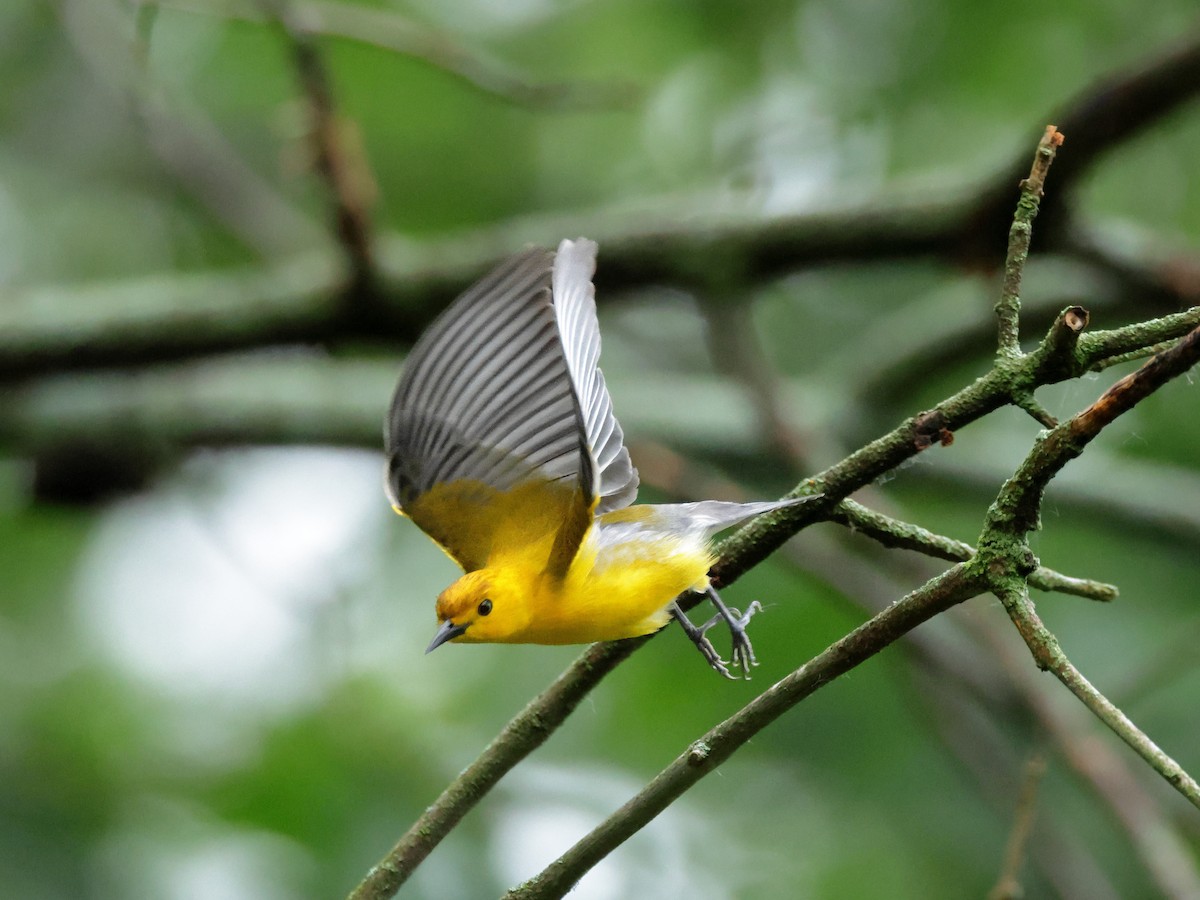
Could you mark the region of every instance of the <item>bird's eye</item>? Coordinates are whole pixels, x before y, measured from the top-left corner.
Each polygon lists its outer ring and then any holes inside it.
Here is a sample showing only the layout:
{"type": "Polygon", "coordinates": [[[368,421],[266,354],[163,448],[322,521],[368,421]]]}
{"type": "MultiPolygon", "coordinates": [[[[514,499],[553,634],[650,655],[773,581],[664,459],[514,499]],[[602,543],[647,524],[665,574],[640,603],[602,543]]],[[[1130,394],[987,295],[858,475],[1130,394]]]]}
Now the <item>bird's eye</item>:
{"type": "Polygon", "coordinates": [[[478,606],[477,611],[480,616],[487,616],[492,611],[493,605],[491,600],[486,598],[480,602],[478,606]]]}

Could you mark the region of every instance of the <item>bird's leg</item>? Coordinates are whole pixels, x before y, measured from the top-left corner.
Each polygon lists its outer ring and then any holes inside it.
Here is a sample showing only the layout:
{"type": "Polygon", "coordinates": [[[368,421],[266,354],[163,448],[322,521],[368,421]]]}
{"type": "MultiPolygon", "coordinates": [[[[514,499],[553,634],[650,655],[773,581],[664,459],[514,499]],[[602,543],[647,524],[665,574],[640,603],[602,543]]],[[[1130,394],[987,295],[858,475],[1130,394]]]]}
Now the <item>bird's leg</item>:
{"type": "Polygon", "coordinates": [[[734,676],[730,674],[725,662],[721,659],[714,646],[705,636],[705,632],[711,623],[707,624],[704,628],[698,628],[690,621],[680,606],[676,602],[671,605],[670,609],[673,616],[679,623],[689,638],[700,651],[713,669],[727,678],[733,680],[734,676]]]}
{"type": "Polygon", "coordinates": [[[715,589],[710,585],[705,592],[719,613],[698,629],[702,636],[712,627],[719,622],[724,621],[729,629],[732,641],[731,664],[740,668],[744,676],[749,680],[751,667],[759,664],[755,656],[746,628],[753,615],[763,609],[759,601],[752,601],[744,615],[738,610],[727,607],[715,589]]]}

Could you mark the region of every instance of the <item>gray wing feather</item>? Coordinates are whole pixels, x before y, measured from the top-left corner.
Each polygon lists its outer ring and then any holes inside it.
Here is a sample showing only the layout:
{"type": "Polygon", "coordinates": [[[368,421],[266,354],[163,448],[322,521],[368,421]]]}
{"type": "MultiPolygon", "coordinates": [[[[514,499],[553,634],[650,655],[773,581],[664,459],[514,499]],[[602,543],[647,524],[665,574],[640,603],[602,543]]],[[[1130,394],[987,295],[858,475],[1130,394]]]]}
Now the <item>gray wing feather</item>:
{"type": "Polygon", "coordinates": [[[553,298],[564,354],[574,387],[589,451],[594,462],[592,496],[599,497],[597,514],[629,506],[637,496],[638,476],[623,441],[623,432],[613,412],[611,399],[599,363],[601,344],[592,280],[598,246],[592,241],[581,238],[574,241],[565,240],[560,243],[553,266],[553,298]]]}
{"type": "Polygon", "coordinates": [[[553,480],[579,479],[587,489],[596,478],[582,436],[581,421],[552,303],[553,255],[536,248],[512,257],[463,294],[429,327],[408,358],[404,373],[393,397],[385,429],[389,495],[402,508],[438,483],[473,478],[502,491],[536,475],[553,480]]]}

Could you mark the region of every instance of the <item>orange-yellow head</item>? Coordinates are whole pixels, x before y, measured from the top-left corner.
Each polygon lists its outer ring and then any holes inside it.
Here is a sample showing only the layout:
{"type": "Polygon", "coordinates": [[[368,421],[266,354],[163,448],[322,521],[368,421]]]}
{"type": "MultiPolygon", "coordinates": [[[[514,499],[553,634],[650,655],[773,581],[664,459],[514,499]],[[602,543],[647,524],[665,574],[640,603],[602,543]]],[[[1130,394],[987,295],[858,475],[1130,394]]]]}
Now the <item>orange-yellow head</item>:
{"type": "Polygon", "coordinates": [[[529,618],[529,607],[526,596],[494,572],[484,569],[466,573],[443,591],[437,599],[436,612],[440,625],[435,637],[427,649],[427,653],[448,641],[467,642],[507,642],[526,628],[529,618]]]}

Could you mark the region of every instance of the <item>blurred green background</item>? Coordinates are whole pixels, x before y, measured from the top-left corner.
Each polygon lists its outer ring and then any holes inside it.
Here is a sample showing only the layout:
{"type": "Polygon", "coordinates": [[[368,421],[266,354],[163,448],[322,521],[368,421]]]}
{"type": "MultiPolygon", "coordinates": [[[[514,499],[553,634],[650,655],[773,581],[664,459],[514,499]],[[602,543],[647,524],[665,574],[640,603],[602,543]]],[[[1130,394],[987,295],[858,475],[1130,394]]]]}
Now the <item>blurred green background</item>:
{"type": "MultiPolygon", "coordinates": [[[[411,333],[329,340],[303,325],[338,265],[327,187],[314,172],[290,41],[249,2],[8,1],[0,12],[0,358],[61,331],[69,349],[0,381],[0,885],[15,898],[296,898],[343,896],[498,729],[577,655],[578,648],[450,646],[426,657],[435,596],[456,570],[421,533],[389,511],[381,490],[380,424],[411,333]],[[138,357],[88,364],[87,345],[111,321],[140,347],[136,313],[174,304],[202,321],[209,303],[224,322],[272,315],[301,325],[203,358],[138,357]]],[[[763,2],[382,0],[292,6],[314,30],[348,148],[359,146],[374,181],[371,217],[381,271],[463,265],[522,246],[583,234],[604,240],[659,221],[681,229],[950,195],[1027,158],[1049,117],[1097,79],[1150,60],[1198,27],[1194,2],[763,2]]],[[[1048,757],[1024,881],[1029,897],[1197,897],[1200,817],[1034,667],[996,601],[979,598],[813,696],[588,875],[573,897],[954,898],[985,895],[999,874],[1025,760],[1039,746],[1048,757]]],[[[682,495],[773,496],[987,371],[996,283],[992,275],[927,257],[817,263],[703,298],[667,283],[600,297],[605,373],[651,499],[682,495]]],[[[674,629],[633,655],[426,860],[402,897],[489,897],[538,872],[712,725],[938,568],[822,525],[727,590],[732,603],[766,602],[753,630],[761,666],[748,684],[717,679],[674,629]]],[[[1113,606],[1057,595],[1037,598],[1072,659],[1193,775],[1200,771],[1200,428],[1195,381],[1182,378],[1120,421],[1052,486],[1034,549],[1048,567],[1121,586],[1113,606]]],[[[1077,213],[1117,256],[1184,276],[1200,242],[1200,117],[1193,103],[1106,152],[1073,191],[1077,213]]],[[[861,494],[864,501],[965,541],[976,539],[986,506],[1039,429],[1026,415],[1003,409],[861,494]]],[[[1049,251],[1030,265],[1024,301],[1042,316],[1079,301],[1102,329],[1159,314],[1086,259],[1049,251]]],[[[1058,416],[1086,406],[1126,367],[1040,392],[1058,416]]]]}

